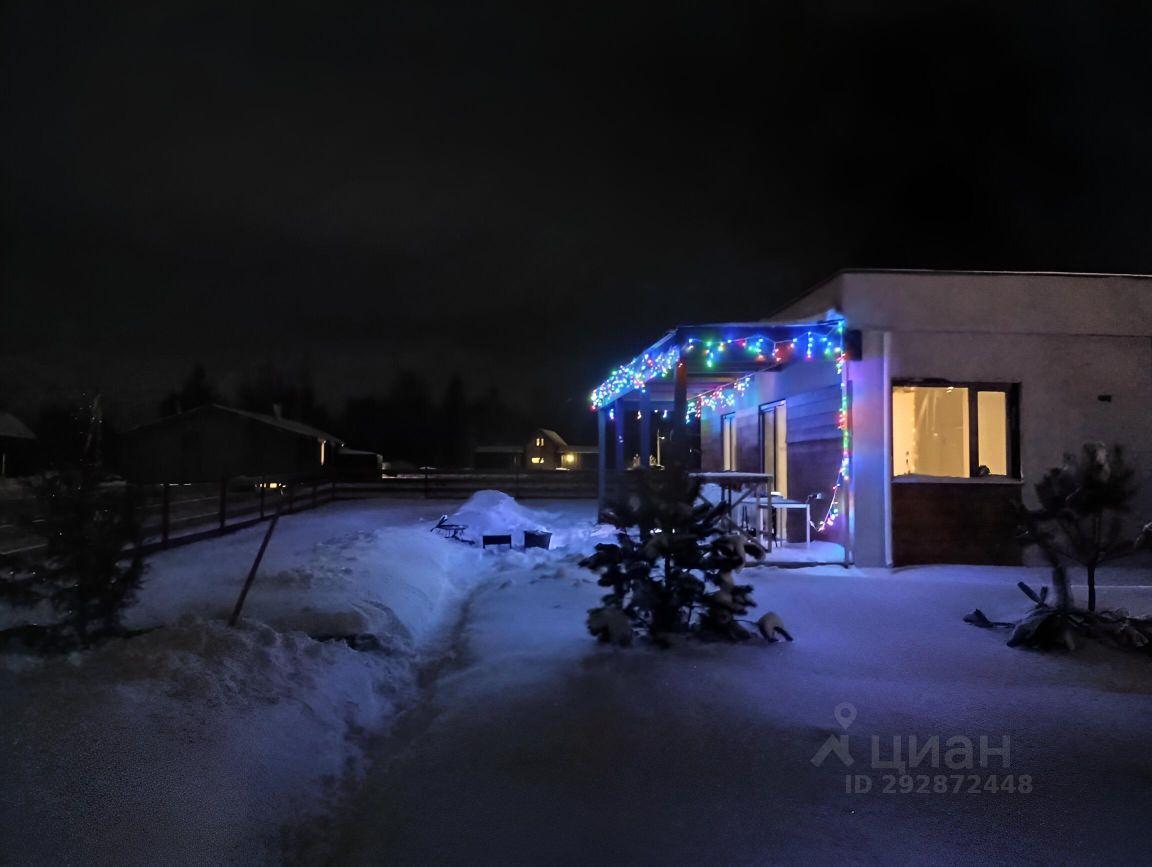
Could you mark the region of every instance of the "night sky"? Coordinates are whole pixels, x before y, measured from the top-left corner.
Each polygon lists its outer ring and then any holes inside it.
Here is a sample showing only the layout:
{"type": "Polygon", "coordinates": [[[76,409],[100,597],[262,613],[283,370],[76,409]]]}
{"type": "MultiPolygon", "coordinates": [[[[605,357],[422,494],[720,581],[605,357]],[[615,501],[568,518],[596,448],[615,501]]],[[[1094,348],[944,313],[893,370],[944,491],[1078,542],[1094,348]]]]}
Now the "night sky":
{"type": "Polygon", "coordinates": [[[99,387],[114,415],[144,421],[198,359],[226,391],[261,363],[311,374],[322,400],[337,410],[347,396],[386,388],[399,366],[419,367],[437,386],[455,370],[476,393],[493,384],[549,424],[566,425],[604,373],[678,322],[761,318],[837,268],[870,266],[1152,272],[1152,15],[1147,4],[898,2],[577,4],[157,3],[11,3],[4,10],[2,307],[0,311],[0,404],[24,409],[43,399],[99,387]]]}

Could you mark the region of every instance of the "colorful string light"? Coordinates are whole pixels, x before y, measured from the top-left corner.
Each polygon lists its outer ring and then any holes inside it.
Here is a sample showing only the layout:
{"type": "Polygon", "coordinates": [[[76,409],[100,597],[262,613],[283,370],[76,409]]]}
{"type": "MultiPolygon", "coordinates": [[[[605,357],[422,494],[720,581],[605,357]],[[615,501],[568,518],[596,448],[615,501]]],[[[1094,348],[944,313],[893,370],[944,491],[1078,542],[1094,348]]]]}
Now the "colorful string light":
{"type": "Polygon", "coordinates": [[[734,407],[739,396],[745,393],[755,373],[750,373],[732,382],[700,394],[689,400],[687,409],[686,420],[701,416],[704,409],[723,410],[734,407]]]}
{"type": "MultiPolygon", "coordinates": [[[[755,360],[767,362],[770,355],[773,364],[783,363],[799,349],[805,360],[813,360],[817,346],[821,346],[820,357],[831,358],[836,362],[837,372],[842,372],[844,359],[843,322],[839,322],[824,333],[810,330],[792,339],[778,340],[762,335],[724,341],[690,338],[683,349],[686,355],[698,350],[704,358],[705,367],[711,368],[716,357],[732,348],[755,356],[755,360]]],[[[692,398],[688,403],[686,420],[702,416],[704,410],[725,410],[734,407],[737,397],[745,391],[752,373],[692,398]]]]}
{"type": "MultiPolygon", "coordinates": [[[[655,355],[647,353],[614,370],[608,378],[591,393],[592,410],[603,408],[628,392],[645,387],[651,380],[669,375],[682,356],[699,355],[706,369],[712,369],[722,354],[741,353],[764,365],[776,365],[798,355],[809,361],[817,357],[832,359],[840,376],[841,399],[836,424],[841,433],[842,455],[836,478],[833,484],[826,514],[815,526],[818,532],[830,529],[842,514],[843,491],[850,475],[851,437],[848,415],[849,409],[847,382],[843,374],[845,361],[844,340],[845,325],[842,319],[825,332],[810,330],[789,339],[777,340],[766,335],[755,335],[731,339],[689,338],[682,347],[675,346],[655,355]]],[[[723,411],[733,408],[752,382],[754,372],[695,396],[688,401],[686,421],[703,416],[704,410],[723,411]]],[[[609,416],[614,419],[614,410],[610,409],[609,416]]]]}
{"type": "Polygon", "coordinates": [[[643,389],[648,382],[657,378],[667,376],[675,367],[680,357],[680,347],[675,346],[655,355],[646,353],[633,359],[627,364],[613,370],[607,379],[591,392],[591,409],[597,410],[616,400],[620,396],[637,389],[643,389]]]}

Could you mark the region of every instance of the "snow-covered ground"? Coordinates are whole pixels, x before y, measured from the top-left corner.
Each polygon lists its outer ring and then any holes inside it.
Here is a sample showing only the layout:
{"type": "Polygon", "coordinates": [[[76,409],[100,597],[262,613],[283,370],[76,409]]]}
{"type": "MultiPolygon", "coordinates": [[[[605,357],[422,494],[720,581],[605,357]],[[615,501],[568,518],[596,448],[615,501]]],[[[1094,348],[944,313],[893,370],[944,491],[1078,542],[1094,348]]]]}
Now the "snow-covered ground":
{"type": "MultiPolygon", "coordinates": [[[[1146,860],[1142,829],[1152,805],[1152,763],[1146,731],[1152,704],[1152,659],[1098,646],[1070,656],[1008,649],[1004,633],[975,629],[961,619],[976,606],[995,619],[1015,617],[1028,606],[1014,582],[1044,580],[1036,570],[959,567],[865,570],[830,567],[745,569],[761,611],[778,611],[796,642],[611,649],[592,642],[582,623],[601,591],[575,561],[592,543],[592,503],[485,504],[464,513],[477,530],[549,528],[558,551],[488,552],[436,538],[426,529],[453,504],[364,500],[289,517],[272,543],[241,631],[200,618],[65,661],[8,665],[0,674],[3,795],[0,836],[25,862],[585,863],[946,862],[1091,863],[1146,860]],[[960,770],[928,759],[909,771],[912,791],[903,793],[897,770],[872,762],[870,737],[883,738],[879,761],[892,759],[892,738],[989,739],[993,748],[1009,737],[1009,762],[960,770]],[[306,637],[327,628],[382,634],[387,652],[359,652],[306,637]],[[844,735],[852,766],[832,752],[817,766],[812,760],[830,737],[844,735]],[[848,773],[872,784],[869,792],[846,793],[848,773]]],[[[218,619],[230,608],[262,527],[158,556],[134,624],[171,623],[179,614],[218,619]]],[[[1152,613],[1152,575],[1134,570],[1105,575],[1102,603],[1152,613]]]]}
{"type": "MultiPolygon", "coordinates": [[[[46,660],[8,655],[0,658],[0,837],[23,863],[242,863],[274,861],[302,816],[321,811],[359,778],[372,738],[386,731],[397,711],[417,701],[421,668],[445,651],[452,626],[470,590],[510,564],[564,556],[558,552],[486,552],[430,533],[437,518],[462,504],[421,501],[344,502],[281,519],[246,604],[242,629],[224,626],[265,529],[264,525],[152,556],[140,602],[126,617],[128,627],[155,630],[81,654],[46,660]],[[381,647],[360,653],[341,641],[318,642],[309,635],[375,635],[381,647]]],[[[543,504],[528,511],[502,495],[478,494],[468,521],[488,520],[503,531],[556,526],[555,547],[592,532],[593,511],[587,503],[543,504]]],[[[0,612],[5,625],[20,620],[20,612],[0,612]]]]}

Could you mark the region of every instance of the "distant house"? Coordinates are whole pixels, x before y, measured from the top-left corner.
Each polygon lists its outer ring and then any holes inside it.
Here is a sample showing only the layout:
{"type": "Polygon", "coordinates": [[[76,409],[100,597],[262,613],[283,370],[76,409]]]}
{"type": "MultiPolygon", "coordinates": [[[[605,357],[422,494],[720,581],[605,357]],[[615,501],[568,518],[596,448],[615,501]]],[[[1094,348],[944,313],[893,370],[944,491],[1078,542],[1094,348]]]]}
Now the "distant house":
{"type": "Polygon", "coordinates": [[[32,448],[36,438],[33,432],[18,418],[8,413],[0,412],[0,479],[10,474],[19,474],[27,471],[32,448]]]}
{"type": "Polygon", "coordinates": [[[281,475],[319,472],[327,469],[343,442],[340,438],[300,422],[279,417],[213,404],[161,419],[130,431],[125,435],[124,472],[128,480],[138,482],[202,482],[237,476],[281,475]]]}
{"type": "Polygon", "coordinates": [[[566,469],[570,470],[595,468],[598,446],[569,445],[556,431],[541,428],[536,430],[525,445],[497,445],[481,446],[476,449],[474,463],[477,468],[488,469],[520,467],[530,469],[566,469]]]}

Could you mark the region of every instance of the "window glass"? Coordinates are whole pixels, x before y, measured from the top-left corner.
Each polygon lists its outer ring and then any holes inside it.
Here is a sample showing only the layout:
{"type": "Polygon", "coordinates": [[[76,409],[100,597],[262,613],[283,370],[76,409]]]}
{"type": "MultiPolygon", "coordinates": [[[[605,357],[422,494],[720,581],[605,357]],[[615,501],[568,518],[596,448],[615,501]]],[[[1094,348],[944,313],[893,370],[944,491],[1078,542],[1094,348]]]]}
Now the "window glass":
{"type": "Polygon", "coordinates": [[[978,444],[978,464],[987,467],[990,475],[1008,475],[1008,440],[1007,395],[1001,391],[977,391],[978,444]]]}
{"type": "Polygon", "coordinates": [[[893,471],[895,475],[917,474],[934,476],[969,477],[969,426],[968,389],[963,387],[896,386],[893,390],[892,410],[893,444],[893,471]]]}

